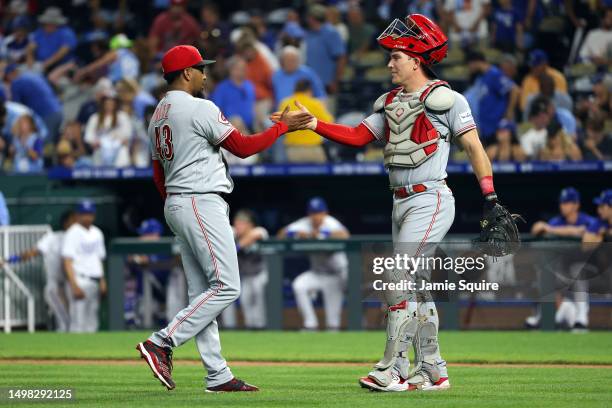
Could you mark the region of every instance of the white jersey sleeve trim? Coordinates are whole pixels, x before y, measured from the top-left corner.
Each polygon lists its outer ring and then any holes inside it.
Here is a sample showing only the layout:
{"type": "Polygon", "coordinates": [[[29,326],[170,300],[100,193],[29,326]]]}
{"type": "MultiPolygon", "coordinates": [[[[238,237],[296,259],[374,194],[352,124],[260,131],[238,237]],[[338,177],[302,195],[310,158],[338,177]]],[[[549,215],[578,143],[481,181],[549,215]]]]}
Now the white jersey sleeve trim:
{"type": "Polygon", "coordinates": [[[216,146],[218,146],[223,143],[223,142],[235,129],[236,128],[232,127],[226,131],[219,139],[215,145],[216,146]]]}

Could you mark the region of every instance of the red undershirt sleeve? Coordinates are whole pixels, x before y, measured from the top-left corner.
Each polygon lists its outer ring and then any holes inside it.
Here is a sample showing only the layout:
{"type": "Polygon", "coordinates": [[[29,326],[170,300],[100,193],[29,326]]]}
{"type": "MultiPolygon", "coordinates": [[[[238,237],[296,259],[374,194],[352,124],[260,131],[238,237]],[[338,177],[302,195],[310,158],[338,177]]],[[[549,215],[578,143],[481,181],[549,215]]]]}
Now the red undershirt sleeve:
{"type": "Polygon", "coordinates": [[[288,129],[286,123],[280,122],[275,124],[263,132],[251,135],[244,135],[235,129],[225,139],[220,145],[235,155],[241,158],[245,158],[262,151],[271,146],[282,134],[286,133],[288,129]]]}
{"type": "Polygon", "coordinates": [[[153,160],[153,179],[157,189],[159,192],[163,200],[167,199],[166,198],[165,177],[163,169],[159,160],[153,160]]]}
{"type": "Polygon", "coordinates": [[[362,123],[356,127],[353,127],[320,121],[317,121],[317,125],[315,132],[328,139],[345,145],[359,147],[364,146],[376,139],[373,133],[362,123]]]}

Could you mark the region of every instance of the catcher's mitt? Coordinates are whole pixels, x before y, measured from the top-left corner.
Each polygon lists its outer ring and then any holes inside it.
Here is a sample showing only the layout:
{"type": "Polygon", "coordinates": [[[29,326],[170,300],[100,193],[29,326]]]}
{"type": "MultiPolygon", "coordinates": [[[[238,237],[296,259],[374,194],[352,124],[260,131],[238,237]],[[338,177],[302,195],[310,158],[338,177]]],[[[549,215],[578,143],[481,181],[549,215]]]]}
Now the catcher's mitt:
{"type": "Polygon", "coordinates": [[[479,248],[484,254],[495,257],[500,257],[514,253],[520,248],[520,237],[516,222],[517,219],[524,222],[523,218],[517,214],[512,214],[494,199],[486,203],[480,223],[481,230],[479,238],[475,240],[479,248]]]}

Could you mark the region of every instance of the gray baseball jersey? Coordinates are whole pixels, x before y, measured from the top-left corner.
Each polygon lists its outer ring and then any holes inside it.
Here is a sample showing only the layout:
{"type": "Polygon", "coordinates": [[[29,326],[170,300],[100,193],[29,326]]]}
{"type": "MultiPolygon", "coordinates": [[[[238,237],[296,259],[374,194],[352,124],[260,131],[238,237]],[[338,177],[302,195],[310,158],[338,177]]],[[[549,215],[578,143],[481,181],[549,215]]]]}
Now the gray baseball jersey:
{"type": "Polygon", "coordinates": [[[152,159],[160,161],[164,170],[167,193],[207,193],[211,192],[230,193],[233,189],[233,182],[220,150],[220,145],[234,129],[214,103],[210,101],[194,97],[185,91],[168,91],[165,96],[158,104],[152,118],[148,129],[152,150],[152,159]]]}
{"type": "Polygon", "coordinates": [[[43,256],[44,263],[47,280],[53,280],[59,282],[63,282],[66,280],[62,265],[61,252],[64,233],[63,231],[59,231],[55,232],[49,232],[46,234],[37,242],[36,247],[43,256]]]}
{"type": "MultiPolygon", "coordinates": [[[[416,168],[410,168],[390,167],[389,172],[390,185],[395,187],[404,186],[431,181],[442,180],[447,177],[446,168],[450,151],[450,142],[454,142],[457,137],[476,127],[470,108],[464,96],[454,91],[455,101],[453,106],[445,112],[434,112],[426,109],[426,115],[441,136],[438,142],[438,148],[435,154],[416,168]]],[[[376,112],[364,119],[363,123],[374,135],[379,140],[386,142],[386,123],[385,112],[376,112]]]]}

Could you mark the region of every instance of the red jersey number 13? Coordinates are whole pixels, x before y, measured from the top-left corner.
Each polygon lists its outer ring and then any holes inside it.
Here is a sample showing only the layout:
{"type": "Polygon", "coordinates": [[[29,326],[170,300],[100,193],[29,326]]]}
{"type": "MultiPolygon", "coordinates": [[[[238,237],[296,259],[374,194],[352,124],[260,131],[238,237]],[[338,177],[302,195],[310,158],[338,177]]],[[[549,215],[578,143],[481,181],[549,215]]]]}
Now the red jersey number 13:
{"type": "Polygon", "coordinates": [[[172,141],[172,131],[169,125],[166,124],[160,127],[155,127],[155,145],[156,151],[160,159],[167,161],[173,160],[174,154],[173,146],[172,141]],[[161,143],[163,138],[163,144],[161,143]]]}

